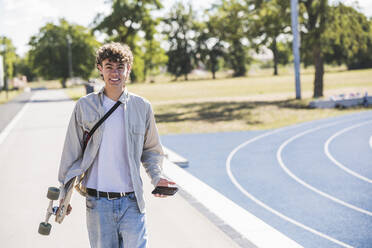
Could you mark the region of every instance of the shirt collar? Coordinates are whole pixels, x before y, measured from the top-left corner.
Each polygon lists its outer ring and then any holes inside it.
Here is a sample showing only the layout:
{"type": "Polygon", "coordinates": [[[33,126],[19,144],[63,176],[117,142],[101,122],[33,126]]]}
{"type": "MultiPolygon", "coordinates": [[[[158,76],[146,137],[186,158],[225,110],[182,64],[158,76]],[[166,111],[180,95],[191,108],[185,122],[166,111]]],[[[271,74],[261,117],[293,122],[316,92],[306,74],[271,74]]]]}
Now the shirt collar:
{"type": "MultiPolygon", "coordinates": [[[[124,104],[128,101],[129,97],[129,96],[128,92],[127,87],[125,87],[123,92],[119,98],[118,101],[122,102],[124,104]]],[[[100,97],[101,101],[102,102],[103,102],[104,86],[99,90],[99,92],[98,93],[100,97]]]]}

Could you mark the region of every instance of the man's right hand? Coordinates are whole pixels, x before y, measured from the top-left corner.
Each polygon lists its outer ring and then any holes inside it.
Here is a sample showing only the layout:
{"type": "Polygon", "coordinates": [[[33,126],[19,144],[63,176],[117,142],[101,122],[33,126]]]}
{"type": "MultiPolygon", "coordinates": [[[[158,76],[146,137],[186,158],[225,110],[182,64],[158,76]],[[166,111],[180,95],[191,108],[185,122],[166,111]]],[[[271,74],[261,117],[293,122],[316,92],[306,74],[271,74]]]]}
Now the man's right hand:
{"type": "MultiPolygon", "coordinates": [[[[72,209],[71,204],[69,204],[67,210],[66,215],[69,215],[71,213],[72,209]]],[[[61,204],[64,199],[61,199],[60,202],[59,206],[61,206],[61,204]]]]}

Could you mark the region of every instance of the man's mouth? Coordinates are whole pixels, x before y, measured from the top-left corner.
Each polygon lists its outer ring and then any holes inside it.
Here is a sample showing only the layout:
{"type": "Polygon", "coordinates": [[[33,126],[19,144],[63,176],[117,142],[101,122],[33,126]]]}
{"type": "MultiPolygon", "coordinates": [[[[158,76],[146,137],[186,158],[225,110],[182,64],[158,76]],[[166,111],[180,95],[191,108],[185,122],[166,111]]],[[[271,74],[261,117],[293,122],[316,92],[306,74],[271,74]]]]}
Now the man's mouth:
{"type": "Polygon", "coordinates": [[[110,80],[114,82],[119,82],[121,80],[118,78],[111,78],[110,80]]]}

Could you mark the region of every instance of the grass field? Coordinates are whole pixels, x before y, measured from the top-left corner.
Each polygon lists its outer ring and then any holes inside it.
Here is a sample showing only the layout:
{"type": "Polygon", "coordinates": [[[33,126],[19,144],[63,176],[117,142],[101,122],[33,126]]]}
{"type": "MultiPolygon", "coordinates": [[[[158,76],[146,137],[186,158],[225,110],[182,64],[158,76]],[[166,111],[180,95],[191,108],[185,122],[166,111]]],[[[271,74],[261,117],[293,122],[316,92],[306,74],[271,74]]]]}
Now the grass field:
{"type": "Polygon", "coordinates": [[[29,83],[28,86],[31,88],[39,88],[54,89],[58,89],[62,88],[61,84],[59,80],[51,80],[49,81],[38,81],[29,83]]]}
{"type": "MultiPolygon", "coordinates": [[[[176,82],[169,82],[150,84],[128,84],[129,91],[147,98],[153,105],[160,134],[181,133],[195,133],[248,130],[279,128],[287,125],[354,112],[366,110],[366,108],[338,109],[308,109],[308,103],[312,100],[313,78],[313,73],[305,73],[301,76],[302,100],[295,100],[295,92],[293,75],[271,76],[260,75],[238,78],[231,78],[212,80],[196,80],[176,82]]],[[[372,93],[372,70],[360,70],[356,71],[337,71],[325,73],[324,96],[328,97],[335,94],[345,93],[368,92],[372,93]]],[[[85,93],[83,86],[67,89],[67,93],[76,100],[85,93]]]]}
{"type": "Polygon", "coordinates": [[[7,91],[1,91],[0,94],[0,104],[3,104],[11,100],[22,92],[23,91],[17,90],[10,90],[12,91],[8,91],[8,96],[6,92],[7,91]]]}

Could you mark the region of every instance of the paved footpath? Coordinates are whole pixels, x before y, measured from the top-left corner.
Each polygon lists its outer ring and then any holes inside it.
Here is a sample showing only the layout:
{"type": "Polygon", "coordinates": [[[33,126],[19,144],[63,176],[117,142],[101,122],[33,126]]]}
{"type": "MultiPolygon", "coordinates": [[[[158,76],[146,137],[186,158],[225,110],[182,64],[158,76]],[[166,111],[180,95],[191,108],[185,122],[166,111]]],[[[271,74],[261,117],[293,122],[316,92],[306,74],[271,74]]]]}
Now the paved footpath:
{"type": "Polygon", "coordinates": [[[6,104],[0,104],[0,132],[2,131],[15,116],[18,112],[30,98],[32,94],[32,92],[26,92],[17,96],[11,101],[6,104]]]}
{"type": "MultiPolygon", "coordinates": [[[[85,208],[84,198],[77,193],[72,198],[73,213],[61,225],[52,221],[52,232],[50,236],[42,236],[37,233],[39,223],[44,219],[48,201],[46,197],[46,191],[49,186],[58,186],[57,177],[58,166],[67,126],[74,104],[61,90],[45,90],[34,92],[30,100],[5,128],[0,128],[0,193],[2,200],[0,206],[0,227],[1,247],[11,248],[16,247],[89,247],[85,221],[85,208]]],[[[166,248],[170,247],[185,248],[211,247],[218,248],[234,248],[238,246],[234,241],[192,206],[179,194],[172,198],[158,199],[151,196],[152,187],[147,176],[143,174],[145,186],[150,247],[155,248],[159,247],[166,248]]],[[[1,111],[0,116],[5,114],[1,111]]]]}

